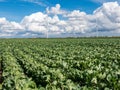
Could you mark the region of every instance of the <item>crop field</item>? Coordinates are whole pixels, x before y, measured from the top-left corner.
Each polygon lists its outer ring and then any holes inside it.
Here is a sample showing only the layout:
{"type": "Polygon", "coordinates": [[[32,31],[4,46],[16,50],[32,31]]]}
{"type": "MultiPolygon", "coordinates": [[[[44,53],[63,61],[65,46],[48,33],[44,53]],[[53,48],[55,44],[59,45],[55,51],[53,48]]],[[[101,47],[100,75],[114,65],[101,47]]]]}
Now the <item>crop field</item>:
{"type": "Polygon", "coordinates": [[[1,71],[0,79],[1,85],[0,85],[2,90],[120,90],[120,38],[68,38],[64,39],[0,39],[0,73],[1,71]]]}

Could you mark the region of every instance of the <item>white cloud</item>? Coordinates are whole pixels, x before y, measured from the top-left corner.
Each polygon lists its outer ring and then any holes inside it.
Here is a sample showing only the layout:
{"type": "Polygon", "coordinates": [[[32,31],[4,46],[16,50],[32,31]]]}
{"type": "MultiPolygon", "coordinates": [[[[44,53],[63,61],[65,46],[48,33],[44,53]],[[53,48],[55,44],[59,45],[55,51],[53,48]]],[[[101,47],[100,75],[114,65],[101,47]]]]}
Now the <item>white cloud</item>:
{"type": "Polygon", "coordinates": [[[97,19],[97,23],[99,27],[99,29],[103,30],[101,29],[106,30],[113,30],[111,31],[116,30],[120,28],[120,7],[118,3],[116,2],[110,2],[108,3],[104,3],[103,6],[102,6],[96,10],[94,12],[94,17],[98,18],[97,19]]]}
{"type": "Polygon", "coordinates": [[[80,12],[79,10],[75,10],[70,13],[64,16],[66,17],[73,18],[78,18],[83,17],[87,14],[84,12],[80,12]]]}
{"type": "Polygon", "coordinates": [[[7,18],[0,18],[0,31],[1,35],[0,36],[8,36],[6,35],[10,36],[11,34],[11,36],[23,31],[25,29],[18,23],[14,22],[10,22],[5,19],[7,18]]]}
{"type": "Polygon", "coordinates": [[[44,4],[42,0],[21,0],[24,1],[34,3],[41,6],[46,7],[47,5],[45,3],[44,4]]]}
{"type": "Polygon", "coordinates": [[[120,2],[120,0],[90,0],[97,3],[101,3],[112,2],[116,2],[114,1],[120,2]]]}
{"type": "Polygon", "coordinates": [[[65,10],[61,10],[60,7],[61,7],[60,4],[56,4],[56,6],[54,7],[48,8],[50,7],[46,8],[47,15],[48,14],[65,14],[67,12],[65,10]]]}
{"type": "Polygon", "coordinates": [[[36,33],[40,34],[44,34],[45,36],[46,32],[52,33],[50,34],[55,33],[59,34],[57,33],[59,32],[60,33],[61,32],[60,27],[61,26],[66,23],[65,22],[64,20],[59,20],[59,17],[56,15],[55,15],[52,17],[48,16],[48,15],[41,12],[37,12],[37,13],[32,14],[29,16],[24,17],[24,18],[21,23],[21,24],[26,30],[27,31],[36,33]]]}
{"type": "Polygon", "coordinates": [[[120,5],[116,2],[110,2],[108,3],[104,3],[102,6],[95,10],[93,14],[87,14],[78,10],[69,11],[65,11],[60,9],[60,5],[58,3],[55,7],[49,8],[46,9],[46,12],[37,12],[32,14],[28,16],[25,16],[20,23],[14,22],[10,22],[4,18],[0,18],[0,33],[1,33],[0,37],[3,37],[8,35],[10,38],[10,36],[33,37],[45,37],[47,32],[48,32],[48,35],[52,37],[67,36],[71,35],[72,36],[91,36],[96,35],[96,30],[98,30],[100,36],[106,35],[104,36],[109,35],[120,35],[120,5]]]}
{"type": "Polygon", "coordinates": [[[21,24],[27,31],[31,31],[41,33],[45,33],[46,29],[45,25],[46,26],[47,17],[49,17],[47,15],[40,12],[36,12],[38,13],[31,14],[30,16],[25,16],[22,21],[21,24]]]}

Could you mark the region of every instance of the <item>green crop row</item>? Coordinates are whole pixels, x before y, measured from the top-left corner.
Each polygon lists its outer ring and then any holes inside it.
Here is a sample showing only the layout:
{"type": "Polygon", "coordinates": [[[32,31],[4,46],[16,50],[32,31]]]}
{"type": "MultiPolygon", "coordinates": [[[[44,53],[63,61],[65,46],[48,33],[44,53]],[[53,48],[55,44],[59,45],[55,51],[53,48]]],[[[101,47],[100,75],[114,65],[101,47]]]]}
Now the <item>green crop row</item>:
{"type": "Polygon", "coordinates": [[[4,80],[2,84],[2,90],[39,90],[36,88],[36,84],[29,78],[25,76],[22,70],[22,68],[21,68],[12,54],[13,53],[11,53],[7,51],[3,53],[2,56],[3,68],[2,66],[3,70],[3,78],[4,80]]]}
{"type": "Polygon", "coordinates": [[[6,40],[4,39],[0,41],[1,45],[0,46],[0,51],[2,48],[1,56],[3,73],[3,77],[4,79],[2,84],[3,86],[3,90],[35,90],[33,89],[40,90],[119,90],[120,86],[120,39],[116,38],[104,39],[99,38],[97,39],[91,39],[87,38],[85,39],[10,39],[6,40]]]}
{"type": "Polygon", "coordinates": [[[66,80],[66,77],[62,74],[60,70],[56,68],[57,69],[54,69],[50,68],[43,64],[38,62],[31,57],[27,55],[23,55],[25,54],[20,50],[16,49],[18,50],[15,50],[15,53],[17,54],[14,54],[18,60],[21,65],[22,65],[24,69],[26,74],[34,80],[40,89],[42,88],[43,90],[43,88],[48,90],[50,89],[54,90],[58,89],[56,90],[66,89],[70,90],[74,89],[74,90],[78,87],[75,88],[75,85],[70,81],[72,80],[66,80]]]}

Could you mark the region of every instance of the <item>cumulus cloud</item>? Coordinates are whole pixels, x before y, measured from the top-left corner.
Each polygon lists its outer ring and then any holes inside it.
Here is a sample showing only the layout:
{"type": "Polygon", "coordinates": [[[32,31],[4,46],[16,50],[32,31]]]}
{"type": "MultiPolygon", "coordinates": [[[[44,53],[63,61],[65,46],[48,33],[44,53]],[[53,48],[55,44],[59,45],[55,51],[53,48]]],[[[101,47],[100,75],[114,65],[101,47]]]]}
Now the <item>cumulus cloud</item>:
{"type": "Polygon", "coordinates": [[[96,10],[95,9],[94,14],[95,18],[96,16],[97,24],[100,30],[105,30],[103,31],[107,30],[110,31],[108,30],[113,31],[114,30],[119,31],[120,25],[120,7],[118,3],[116,2],[110,2],[108,3],[104,3],[103,6],[102,6],[96,10]]]}
{"type": "Polygon", "coordinates": [[[75,18],[79,18],[85,16],[87,14],[84,12],[80,12],[79,10],[75,10],[70,13],[64,16],[66,17],[75,18]]]}
{"type": "Polygon", "coordinates": [[[116,2],[107,2],[109,3],[104,3],[101,7],[97,8],[93,13],[94,14],[88,14],[84,12],[79,11],[81,10],[65,11],[60,9],[61,6],[58,4],[54,7],[48,8],[47,7],[46,12],[37,12],[32,14],[28,16],[25,16],[20,23],[15,22],[11,22],[7,20],[4,18],[0,18],[0,33],[1,33],[0,37],[7,36],[11,36],[30,37],[46,37],[48,34],[50,37],[69,36],[93,36],[97,35],[96,33],[98,32],[100,36],[106,35],[104,36],[120,35],[120,5],[116,2]]]}
{"type": "Polygon", "coordinates": [[[47,15],[42,13],[43,12],[38,12],[33,14],[32,14],[29,16],[25,16],[21,22],[21,24],[26,30],[27,31],[31,31],[41,33],[45,33],[46,29],[45,25],[46,25],[47,18],[48,16],[47,15]]]}
{"type": "Polygon", "coordinates": [[[18,23],[14,22],[10,22],[5,19],[7,18],[0,18],[0,34],[1,32],[0,36],[11,36],[23,31],[25,29],[18,23]]]}
{"type": "Polygon", "coordinates": [[[60,4],[56,4],[56,6],[54,7],[48,8],[50,7],[46,8],[47,15],[48,14],[57,14],[55,15],[59,14],[63,14],[68,13],[64,10],[61,10],[60,7],[61,7],[60,4]]]}

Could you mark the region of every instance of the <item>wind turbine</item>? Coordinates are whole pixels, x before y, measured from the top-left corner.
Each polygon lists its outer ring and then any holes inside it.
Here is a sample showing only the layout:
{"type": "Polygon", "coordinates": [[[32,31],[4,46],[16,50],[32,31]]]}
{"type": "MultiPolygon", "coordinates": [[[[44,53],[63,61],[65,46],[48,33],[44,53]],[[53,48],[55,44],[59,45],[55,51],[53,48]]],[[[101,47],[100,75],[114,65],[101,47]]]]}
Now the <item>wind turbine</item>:
{"type": "Polygon", "coordinates": [[[97,21],[98,23],[97,18],[96,16],[96,18],[96,37],[98,37],[98,28],[97,21]]]}
{"type": "Polygon", "coordinates": [[[47,19],[47,27],[46,34],[46,38],[50,37],[49,36],[49,30],[48,32],[49,26],[49,21],[47,19]]]}

